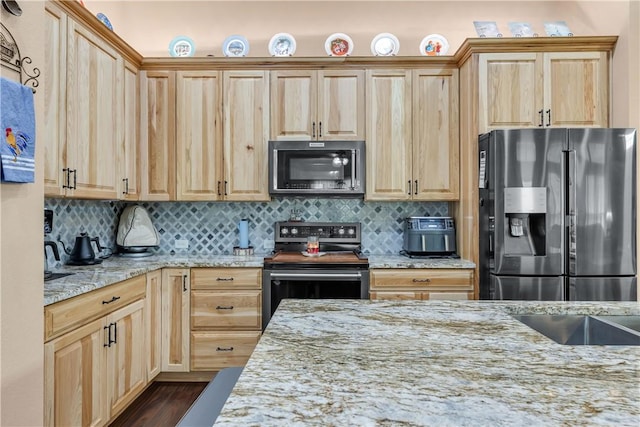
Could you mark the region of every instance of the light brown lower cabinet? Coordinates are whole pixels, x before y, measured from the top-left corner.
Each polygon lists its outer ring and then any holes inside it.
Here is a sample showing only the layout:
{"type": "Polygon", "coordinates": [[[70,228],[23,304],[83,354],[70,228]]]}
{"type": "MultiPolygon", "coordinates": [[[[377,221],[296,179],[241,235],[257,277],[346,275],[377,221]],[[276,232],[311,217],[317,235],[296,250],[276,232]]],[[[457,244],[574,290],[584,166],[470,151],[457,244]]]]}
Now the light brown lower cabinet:
{"type": "Polygon", "coordinates": [[[472,269],[372,269],[370,273],[370,299],[387,300],[469,300],[474,299],[474,273],[472,269]]]}
{"type": "Polygon", "coordinates": [[[163,372],[189,372],[189,354],[190,308],[189,304],[190,298],[190,270],[179,268],[167,268],[162,270],[162,361],[161,368],[163,372]]]}
{"type": "Polygon", "coordinates": [[[191,273],[191,371],[213,371],[234,366],[244,366],[248,360],[259,340],[261,335],[262,312],[261,269],[257,268],[192,268],[191,273]]]}
{"type": "Polygon", "coordinates": [[[162,270],[157,270],[147,273],[146,278],[145,318],[147,367],[147,377],[148,381],[152,381],[161,371],[162,333],[162,323],[161,319],[162,309],[162,270]]]}
{"type": "MultiPolygon", "coordinates": [[[[144,302],[145,276],[140,276],[112,286],[114,291],[126,289],[130,292],[125,296],[116,293],[109,299],[104,299],[103,306],[108,307],[109,301],[127,304],[94,320],[97,307],[90,303],[83,312],[82,296],[45,307],[45,318],[51,309],[63,317],[70,316],[79,320],[79,313],[84,313],[86,321],[72,331],[46,342],[44,347],[45,363],[45,426],[101,426],[117,415],[143,390],[147,383],[145,351],[144,302]]],[[[89,293],[88,298],[91,303],[94,296],[89,293]]],[[[104,288],[96,292],[105,293],[104,288]]]]}

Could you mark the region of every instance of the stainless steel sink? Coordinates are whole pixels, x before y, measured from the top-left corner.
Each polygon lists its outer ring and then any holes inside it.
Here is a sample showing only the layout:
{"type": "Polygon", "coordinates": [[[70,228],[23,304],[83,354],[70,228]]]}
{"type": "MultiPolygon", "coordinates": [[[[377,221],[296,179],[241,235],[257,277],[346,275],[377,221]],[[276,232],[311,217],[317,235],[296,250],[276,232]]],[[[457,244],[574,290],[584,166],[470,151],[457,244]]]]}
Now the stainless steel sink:
{"type": "Polygon", "coordinates": [[[621,325],[627,328],[631,329],[640,333],[640,315],[613,315],[609,316],[596,316],[600,319],[621,325]]]}
{"type": "Polygon", "coordinates": [[[535,330],[558,343],[566,345],[631,345],[636,346],[640,345],[640,331],[634,329],[624,325],[624,323],[638,327],[637,320],[639,316],[598,316],[576,315],[558,315],[532,314],[530,315],[513,315],[516,319],[535,330]]]}

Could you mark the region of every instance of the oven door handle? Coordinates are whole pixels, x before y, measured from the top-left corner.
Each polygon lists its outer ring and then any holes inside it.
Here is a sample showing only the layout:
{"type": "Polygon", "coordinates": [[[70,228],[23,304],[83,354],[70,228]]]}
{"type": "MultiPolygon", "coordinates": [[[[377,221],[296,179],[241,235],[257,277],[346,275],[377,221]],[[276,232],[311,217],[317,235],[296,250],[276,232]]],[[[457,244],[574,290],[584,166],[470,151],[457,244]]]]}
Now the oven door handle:
{"type": "Polygon", "coordinates": [[[361,279],[363,275],[359,272],[355,273],[290,273],[272,272],[269,274],[271,279],[297,279],[295,278],[304,279],[322,278],[339,280],[344,279],[361,279]]]}

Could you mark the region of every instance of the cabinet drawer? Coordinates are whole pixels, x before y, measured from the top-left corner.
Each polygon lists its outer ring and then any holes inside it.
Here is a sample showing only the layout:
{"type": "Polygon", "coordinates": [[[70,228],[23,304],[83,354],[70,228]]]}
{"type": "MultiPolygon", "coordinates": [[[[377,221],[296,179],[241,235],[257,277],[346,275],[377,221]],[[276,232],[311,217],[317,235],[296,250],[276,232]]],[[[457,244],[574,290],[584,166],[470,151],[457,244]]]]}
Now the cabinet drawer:
{"type": "Polygon", "coordinates": [[[473,270],[469,269],[373,269],[370,274],[371,280],[371,289],[405,289],[412,290],[416,289],[439,290],[473,290],[473,270]]]}
{"type": "Polygon", "coordinates": [[[262,291],[192,291],[191,298],[191,329],[246,329],[261,330],[261,305],[262,291]]]}
{"type": "Polygon", "coordinates": [[[191,370],[219,370],[228,367],[244,366],[248,360],[259,340],[261,334],[259,331],[251,332],[216,332],[196,331],[191,333],[191,370]]]}
{"type": "Polygon", "coordinates": [[[191,268],[191,283],[192,289],[261,289],[262,285],[262,272],[260,268],[191,268]]]}
{"type": "Polygon", "coordinates": [[[145,274],[137,277],[86,293],[45,307],[45,342],[66,332],[125,306],[138,299],[144,298],[146,287],[146,281],[145,274]]]}

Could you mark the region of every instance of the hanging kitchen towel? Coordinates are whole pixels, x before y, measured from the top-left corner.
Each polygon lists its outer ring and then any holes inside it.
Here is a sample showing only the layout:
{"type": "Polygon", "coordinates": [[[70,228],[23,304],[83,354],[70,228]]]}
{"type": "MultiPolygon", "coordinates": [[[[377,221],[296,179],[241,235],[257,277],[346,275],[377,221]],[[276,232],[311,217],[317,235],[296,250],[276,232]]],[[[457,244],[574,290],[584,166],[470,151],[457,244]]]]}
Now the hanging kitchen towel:
{"type": "Polygon", "coordinates": [[[0,166],[1,171],[0,178],[2,182],[11,182],[30,183],[34,182],[35,162],[35,118],[33,94],[32,90],[28,87],[2,77],[0,77],[0,166]]]}

